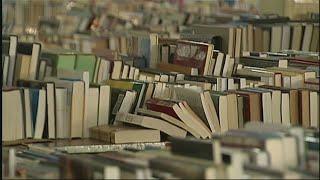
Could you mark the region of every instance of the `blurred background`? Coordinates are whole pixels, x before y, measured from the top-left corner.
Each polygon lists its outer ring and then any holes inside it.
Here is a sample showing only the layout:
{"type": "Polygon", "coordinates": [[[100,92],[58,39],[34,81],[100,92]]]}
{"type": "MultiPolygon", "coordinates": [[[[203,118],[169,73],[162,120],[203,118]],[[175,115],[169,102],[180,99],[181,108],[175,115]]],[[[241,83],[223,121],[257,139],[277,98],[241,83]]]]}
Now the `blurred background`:
{"type": "Polygon", "coordinates": [[[134,28],[148,24],[152,26],[169,24],[173,21],[177,21],[176,25],[185,25],[183,15],[194,16],[194,18],[190,18],[188,23],[210,23],[218,21],[223,21],[246,17],[254,15],[275,14],[281,16],[285,16],[291,19],[302,20],[310,18],[315,14],[319,12],[319,0],[133,0],[118,0],[114,1],[110,0],[2,0],[2,33],[7,33],[36,35],[40,30],[50,31],[54,31],[62,33],[68,33],[78,30],[75,28],[86,28],[90,25],[90,31],[96,29],[103,30],[103,23],[109,30],[112,23],[117,29],[126,28],[134,28]],[[43,25],[51,28],[45,29],[38,28],[43,25]],[[106,21],[113,19],[111,24],[106,23],[106,21]]]}

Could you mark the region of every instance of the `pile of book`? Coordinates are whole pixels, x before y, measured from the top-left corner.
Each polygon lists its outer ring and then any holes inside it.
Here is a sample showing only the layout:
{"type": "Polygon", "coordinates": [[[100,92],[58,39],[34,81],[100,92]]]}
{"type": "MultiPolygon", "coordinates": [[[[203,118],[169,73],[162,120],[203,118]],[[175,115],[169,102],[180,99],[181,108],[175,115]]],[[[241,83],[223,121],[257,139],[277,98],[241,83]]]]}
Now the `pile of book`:
{"type": "MultiPolygon", "coordinates": [[[[319,57],[312,54],[296,55],[297,53],[266,53],[244,52],[244,56],[233,58],[215,49],[212,44],[181,40],[159,39],[155,36],[155,43],[141,55],[138,50],[134,50],[136,43],[126,49],[132,52],[120,57],[121,47],[117,46],[112,49],[95,48],[97,53],[85,53],[62,49],[41,49],[41,44],[19,42],[17,36],[4,37],[2,41],[4,49],[3,74],[3,100],[4,133],[3,142],[28,138],[43,139],[89,137],[90,128],[101,125],[129,124],[146,128],[156,129],[167,135],[172,136],[184,137],[188,134],[198,138],[210,138],[211,134],[225,132],[230,129],[242,128],[245,122],[252,121],[289,125],[301,125],[305,127],[319,127],[319,87],[317,83],[318,76],[315,70],[319,68],[319,57]],[[144,57],[145,62],[143,66],[136,62],[141,60],[137,56],[144,57]],[[165,125],[145,122],[141,119],[164,123],[165,125]],[[11,104],[15,104],[16,109],[9,108],[11,104]],[[14,127],[18,131],[11,131],[14,127]]],[[[153,41],[151,35],[145,41],[149,44],[153,41]]],[[[145,34],[135,36],[139,39],[143,39],[145,34]]],[[[124,38],[126,43],[131,42],[130,38],[124,38]]],[[[159,135],[151,141],[160,140],[159,135]]],[[[111,46],[101,46],[106,48],[111,46]]]]}

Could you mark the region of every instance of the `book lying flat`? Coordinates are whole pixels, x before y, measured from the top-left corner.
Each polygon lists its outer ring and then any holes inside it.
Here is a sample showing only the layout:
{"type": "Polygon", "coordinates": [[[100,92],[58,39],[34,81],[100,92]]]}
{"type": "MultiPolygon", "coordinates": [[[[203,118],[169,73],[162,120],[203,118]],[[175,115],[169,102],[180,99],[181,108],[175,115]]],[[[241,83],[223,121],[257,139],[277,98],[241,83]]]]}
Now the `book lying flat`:
{"type": "Polygon", "coordinates": [[[100,126],[90,127],[90,137],[96,139],[104,141],[110,143],[118,144],[119,143],[129,143],[148,142],[159,142],[160,140],[160,130],[141,128],[142,127],[124,126],[118,125],[114,126],[110,125],[104,125],[100,126]]]}

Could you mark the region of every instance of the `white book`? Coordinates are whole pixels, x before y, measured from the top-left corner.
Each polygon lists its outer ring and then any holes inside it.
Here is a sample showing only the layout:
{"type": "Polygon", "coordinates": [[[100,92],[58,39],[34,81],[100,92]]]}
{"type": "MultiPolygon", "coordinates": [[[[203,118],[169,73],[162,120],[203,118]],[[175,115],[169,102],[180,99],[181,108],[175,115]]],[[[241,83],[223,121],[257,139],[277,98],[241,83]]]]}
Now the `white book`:
{"type": "Polygon", "coordinates": [[[99,88],[89,88],[88,101],[88,116],[87,129],[85,129],[85,137],[89,137],[89,129],[98,125],[98,119],[99,101],[99,88]]]}
{"type": "Polygon", "coordinates": [[[131,66],[130,65],[129,77],[128,78],[132,80],[134,79],[134,77],[135,67],[131,66]]]}
{"type": "Polygon", "coordinates": [[[212,104],[208,104],[212,102],[212,101],[210,96],[209,94],[210,99],[206,99],[209,97],[207,96],[205,96],[205,92],[201,93],[200,94],[200,95],[204,111],[206,115],[210,128],[212,132],[212,133],[219,132],[220,132],[220,127],[217,115],[214,106],[212,108],[212,104]],[[211,99],[211,102],[208,101],[210,101],[211,99]]]}
{"type": "Polygon", "coordinates": [[[226,91],[228,88],[228,78],[221,78],[221,91],[226,91]]]}
{"type": "Polygon", "coordinates": [[[69,138],[70,136],[70,126],[71,122],[70,109],[71,103],[71,94],[70,92],[68,96],[68,89],[66,88],[56,88],[56,125],[57,131],[56,137],[59,138],[69,138]],[[70,100],[67,99],[69,98],[70,100]],[[69,104],[68,102],[69,100],[69,104]]]}
{"type": "Polygon", "coordinates": [[[113,68],[111,78],[114,79],[120,79],[122,68],[122,61],[113,61],[114,65],[113,63],[113,68]]]}
{"type": "Polygon", "coordinates": [[[36,79],[38,64],[41,48],[41,45],[37,43],[33,43],[32,51],[31,60],[29,67],[29,78],[30,80],[34,80],[36,79]]]}
{"type": "Polygon", "coordinates": [[[282,93],[281,104],[281,110],[282,108],[281,114],[282,118],[281,118],[282,120],[282,124],[286,126],[289,126],[290,124],[290,101],[289,103],[290,99],[288,98],[290,98],[288,93],[282,93]]]}
{"type": "Polygon", "coordinates": [[[55,104],[56,100],[55,99],[55,88],[54,83],[47,83],[46,87],[47,105],[48,129],[48,137],[51,138],[56,138],[56,119],[55,104]]]}
{"type": "Polygon", "coordinates": [[[285,24],[282,28],[282,35],[281,46],[281,50],[288,50],[290,46],[290,26],[286,25],[285,24]]]}
{"type": "Polygon", "coordinates": [[[121,77],[121,79],[128,79],[129,67],[129,65],[124,65],[121,77]]]}
{"type": "Polygon", "coordinates": [[[139,68],[136,68],[134,72],[134,78],[132,79],[137,80],[139,79],[139,68]]]}
{"type": "Polygon", "coordinates": [[[262,100],[263,116],[263,122],[267,123],[271,123],[273,122],[272,115],[273,111],[272,113],[272,106],[271,93],[269,92],[266,92],[262,93],[262,100]]]}
{"type": "Polygon", "coordinates": [[[228,86],[227,84],[227,89],[230,90],[235,90],[236,88],[234,83],[234,79],[232,78],[227,78],[228,86]]]}
{"type": "Polygon", "coordinates": [[[2,94],[2,141],[11,141],[24,138],[24,130],[23,121],[24,119],[22,103],[21,91],[19,90],[12,90],[4,91],[3,89],[2,94]]]}
{"type": "Polygon", "coordinates": [[[308,51],[310,50],[310,46],[312,35],[313,28],[313,24],[308,24],[304,26],[306,27],[305,28],[303,37],[302,46],[301,50],[304,51],[308,51]]]}
{"type": "Polygon", "coordinates": [[[281,47],[282,33],[282,27],[280,26],[273,26],[271,29],[271,44],[270,48],[271,52],[279,52],[281,47]]]}
{"type": "Polygon", "coordinates": [[[241,37],[242,33],[242,29],[240,28],[236,28],[236,32],[235,45],[235,53],[234,57],[238,57],[236,58],[240,57],[241,47],[241,39],[242,39],[241,37]]]}
{"type": "Polygon", "coordinates": [[[102,125],[110,123],[109,122],[110,110],[111,94],[111,90],[110,86],[106,85],[101,85],[99,91],[99,104],[98,125],[102,125]]]}
{"type": "Polygon", "coordinates": [[[220,96],[219,99],[219,116],[221,131],[221,133],[228,131],[229,127],[228,122],[228,109],[227,96],[220,96]]]}
{"type": "Polygon", "coordinates": [[[236,32],[235,34],[235,29],[231,27],[229,29],[229,35],[228,50],[228,55],[231,55],[229,56],[234,57],[234,48],[235,40],[235,36],[236,32]]]}
{"type": "Polygon", "coordinates": [[[310,91],[310,126],[312,127],[319,128],[319,107],[320,109],[319,104],[319,93],[314,91],[310,91]]]}
{"type": "Polygon", "coordinates": [[[39,90],[39,95],[37,111],[36,121],[35,126],[34,135],[34,139],[41,139],[43,135],[45,122],[46,114],[46,91],[44,90],[39,90]]]}
{"type": "Polygon", "coordinates": [[[126,91],[126,93],[121,105],[118,112],[120,112],[129,113],[131,111],[134,101],[136,97],[136,92],[134,91],[126,91]]]}
{"type": "Polygon", "coordinates": [[[33,124],[31,114],[31,109],[30,104],[31,106],[30,97],[30,92],[28,88],[24,88],[24,99],[25,121],[25,126],[26,138],[32,138],[33,136],[34,131],[33,126],[33,124]]]}
{"type": "Polygon", "coordinates": [[[242,30],[242,36],[241,40],[242,44],[241,43],[242,51],[248,51],[248,27],[243,27],[242,30]]]}
{"type": "Polygon", "coordinates": [[[7,84],[8,75],[9,67],[10,57],[8,56],[4,56],[3,63],[3,74],[1,75],[3,75],[2,79],[3,77],[2,82],[3,86],[6,86],[7,84]]]}
{"type": "MultiPolygon", "coordinates": [[[[224,54],[219,52],[217,57],[214,69],[213,75],[216,76],[220,76],[221,74],[222,65],[223,61],[224,54]]],[[[226,59],[228,58],[229,60],[230,56],[231,55],[226,55],[226,59]]]]}
{"type": "Polygon", "coordinates": [[[272,123],[275,124],[281,124],[281,98],[282,94],[281,96],[281,91],[277,90],[273,90],[272,93],[272,123]]]}

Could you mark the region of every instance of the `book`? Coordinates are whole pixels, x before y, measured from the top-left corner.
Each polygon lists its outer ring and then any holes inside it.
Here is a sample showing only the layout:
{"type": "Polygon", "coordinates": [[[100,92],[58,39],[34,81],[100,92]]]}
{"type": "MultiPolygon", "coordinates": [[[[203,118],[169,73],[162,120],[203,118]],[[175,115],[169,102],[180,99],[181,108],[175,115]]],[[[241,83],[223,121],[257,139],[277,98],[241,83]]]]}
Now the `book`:
{"type": "Polygon", "coordinates": [[[95,68],[96,66],[96,57],[94,55],[90,54],[77,54],[76,57],[76,62],[74,68],[77,71],[88,71],[89,73],[89,78],[90,82],[93,82],[95,68]]]}
{"type": "MultiPolygon", "coordinates": [[[[100,89],[96,87],[91,87],[90,89],[89,87],[88,98],[88,102],[87,106],[88,108],[87,125],[88,129],[89,129],[98,125],[99,109],[99,103],[100,93],[100,89]]],[[[108,124],[108,123],[109,122],[105,123],[108,124]]],[[[103,110],[102,112],[104,112],[103,110]]],[[[109,117],[108,115],[107,117],[109,117]]]]}
{"type": "Polygon", "coordinates": [[[136,127],[120,126],[116,126],[102,125],[104,126],[99,126],[91,127],[90,130],[90,137],[93,138],[105,141],[106,142],[117,144],[122,143],[127,143],[148,142],[159,142],[160,140],[160,132],[159,130],[140,128],[136,127]]]}
{"type": "Polygon", "coordinates": [[[273,52],[277,52],[281,50],[282,40],[281,42],[282,38],[282,34],[283,36],[282,31],[282,26],[273,26],[271,29],[271,40],[270,51],[273,52]]]}
{"type": "Polygon", "coordinates": [[[25,138],[24,137],[24,128],[23,123],[24,125],[24,119],[22,99],[22,90],[18,89],[3,89],[2,92],[2,108],[3,106],[2,113],[2,141],[12,141],[25,138]],[[13,104],[15,108],[11,108],[12,106],[13,104]]]}
{"type": "Polygon", "coordinates": [[[181,128],[185,130],[189,133],[197,138],[200,138],[200,135],[188,126],[178,119],[175,118],[171,116],[164,113],[159,112],[145,109],[139,108],[137,113],[143,115],[157,118],[162,119],[181,128]]]}
{"type": "Polygon", "coordinates": [[[70,128],[71,122],[71,102],[69,97],[71,92],[66,88],[56,88],[55,97],[56,95],[56,137],[57,139],[64,138],[68,138],[71,136],[70,132],[71,126],[70,128]]]}
{"type": "Polygon", "coordinates": [[[131,114],[127,113],[123,113],[119,112],[116,116],[116,120],[115,121],[125,122],[125,123],[137,125],[148,128],[160,130],[161,132],[165,133],[170,136],[176,137],[180,137],[184,138],[186,135],[186,131],[180,128],[160,119],[153,118],[145,116],[131,114]]]}
{"type": "Polygon", "coordinates": [[[310,46],[312,35],[313,28],[313,24],[306,24],[304,28],[304,31],[302,41],[301,50],[304,51],[308,51],[310,50],[310,46]]]}
{"type": "Polygon", "coordinates": [[[174,64],[190,67],[199,69],[200,74],[206,75],[208,74],[209,62],[211,57],[211,53],[213,49],[213,45],[210,44],[200,43],[189,41],[184,41],[180,40],[177,44],[177,48],[175,56],[173,61],[173,65],[174,64]]]}
{"type": "Polygon", "coordinates": [[[302,30],[302,25],[300,24],[293,24],[291,27],[292,36],[291,39],[291,44],[290,49],[295,50],[300,50],[301,46],[301,40],[303,35],[301,34],[303,33],[302,30]]]}
{"type": "Polygon", "coordinates": [[[8,76],[9,66],[10,61],[10,57],[6,55],[3,55],[2,58],[3,65],[2,68],[3,72],[2,70],[2,85],[5,86],[7,85],[8,76]]]}

